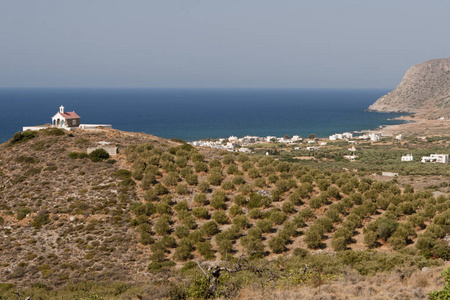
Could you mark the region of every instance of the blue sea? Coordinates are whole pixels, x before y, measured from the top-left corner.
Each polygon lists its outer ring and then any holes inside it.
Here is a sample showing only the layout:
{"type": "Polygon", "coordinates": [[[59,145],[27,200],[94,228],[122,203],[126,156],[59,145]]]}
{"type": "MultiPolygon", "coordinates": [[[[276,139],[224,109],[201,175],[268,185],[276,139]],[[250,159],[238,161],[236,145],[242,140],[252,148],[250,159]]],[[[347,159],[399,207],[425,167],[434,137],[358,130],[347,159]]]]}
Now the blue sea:
{"type": "Polygon", "coordinates": [[[81,116],[81,123],[112,124],[115,129],[136,132],[143,132],[166,138],[177,138],[189,141],[207,138],[218,138],[233,135],[240,137],[245,135],[268,136],[299,135],[305,137],[311,134],[323,137],[336,133],[374,129],[382,125],[398,124],[402,122],[392,119],[401,115],[393,113],[378,113],[365,111],[370,104],[389,91],[377,89],[340,90],[320,89],[14,89],[2,88],[0,92],[0,142],[6,141],[24,126],[51,123],[51,117],[58,112],[59,106],[63,105],[67,111],[74,111],[81,116]]]}

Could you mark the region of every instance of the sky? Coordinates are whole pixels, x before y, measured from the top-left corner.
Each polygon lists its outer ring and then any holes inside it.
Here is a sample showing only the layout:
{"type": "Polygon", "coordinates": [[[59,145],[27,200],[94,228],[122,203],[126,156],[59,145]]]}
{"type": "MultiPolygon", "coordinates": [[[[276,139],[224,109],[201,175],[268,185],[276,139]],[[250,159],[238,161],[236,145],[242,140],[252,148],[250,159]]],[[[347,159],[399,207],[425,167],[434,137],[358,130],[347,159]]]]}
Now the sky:
{"type": "Polygon", "coordinates": [[[125,1],[105,0],[0,0],[0,87],[100,87],[187,88],[394,88],[412,65],[431,59],[450,57],[450,1],[446,0],[210,0],[129,0],[125,1]]]}

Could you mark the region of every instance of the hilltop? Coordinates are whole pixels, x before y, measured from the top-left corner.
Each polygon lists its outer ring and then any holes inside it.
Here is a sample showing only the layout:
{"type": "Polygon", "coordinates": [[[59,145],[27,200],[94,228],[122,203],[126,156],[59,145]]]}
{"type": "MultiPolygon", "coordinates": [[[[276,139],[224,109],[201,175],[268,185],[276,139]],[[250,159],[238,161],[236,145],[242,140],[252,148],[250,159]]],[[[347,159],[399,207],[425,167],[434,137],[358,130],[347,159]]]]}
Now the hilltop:
{"type": "Polygon", "coordinates": [[[369,110],[383,112],[400,112],[419,113],[431,117],[438,117],[443,116],[447,118],[450,117],[450,58],[443,58],[441,59],[435,59],[412,66],[407,72],[396,89],[379,99],[369,107],[369,110]]]}
{"type": "MultiPolygon", "coordinates": [[[[426,266],[442,266],[450,257],[450,249],[446,235],[449,230],[450,198],[448,194],[448,168],[444,165],[438,167],[413,165],[404,170],[405,174],[428,174],[444,177],[436,182],[443,193],[435,197],[432,192],[413,187],[408,179],[379,181],[341,161],[342,142],[330,143],[328,150],[315,160],[306,162],[297,159],[254,154],[232,153],[189,145],[180,140],[168,140],[140,133],[131,133],[108,129],[94,132],[79,130],[68,132],[56,129],[16,134],[9,142],[0,145],[0,254],[0,276],[3,282],[33,288],[27,293],[45,293],[49,290],[62,289],[67,293],[88,292],[89,288],[79,282],[108,283],[114,299],[126,293],[142,299],[225,296],[234,297],[250,286],[254,296],[267,284],[289,288],[299,288],[307,284],[319,286],[326,282],[348,285],[348,293],[354,297],[374,293],[376,286],[360,284],[366,275],[403,268],[412,268],[401,276],[413,287],[406,293],[422,295],[436,287],[419,270],[426,266]],[[119,154],[112,157],[87,155],[86,148],[98,146],[98,142],[107,142],[119,148],[119,154]],[[216,288],[211,286],[211,277],[204,276],[209,266],[235,271],[227,275],[223,272],[216,288]]],[[[370,151],[360,166],[366,169],[373,163],[383,168],[383,162],[396,159],[387,156],[381,142],[375,146],[368,142],[364,147],[370,151]]],[[[448,141],[436,139],[436,143],[424,142],[422,147],[447,147],[448,141]]],[[[390,298],[406,292],[398,290],[398,284],[384,297],[390,298]]],[[[0,286],[0,291],[11,293],[15,290],[10,286],[0,286]]],[[[422,145],[414,141],[415,152],[422,145]]]]}

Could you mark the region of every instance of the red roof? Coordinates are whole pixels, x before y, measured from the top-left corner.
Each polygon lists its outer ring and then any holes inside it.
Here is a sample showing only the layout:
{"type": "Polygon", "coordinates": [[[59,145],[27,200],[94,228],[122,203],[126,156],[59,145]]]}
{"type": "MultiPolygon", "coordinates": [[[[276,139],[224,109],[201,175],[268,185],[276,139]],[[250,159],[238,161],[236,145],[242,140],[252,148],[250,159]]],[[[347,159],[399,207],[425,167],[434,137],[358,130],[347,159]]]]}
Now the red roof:
{"type": "Polygon", "coordinates": [[[69,112],[61,113],[62,112],[58,113],[64,117],[64,118],[69,119],[76,118],[80,118],[74,111],[73,112],[69,112]]]}

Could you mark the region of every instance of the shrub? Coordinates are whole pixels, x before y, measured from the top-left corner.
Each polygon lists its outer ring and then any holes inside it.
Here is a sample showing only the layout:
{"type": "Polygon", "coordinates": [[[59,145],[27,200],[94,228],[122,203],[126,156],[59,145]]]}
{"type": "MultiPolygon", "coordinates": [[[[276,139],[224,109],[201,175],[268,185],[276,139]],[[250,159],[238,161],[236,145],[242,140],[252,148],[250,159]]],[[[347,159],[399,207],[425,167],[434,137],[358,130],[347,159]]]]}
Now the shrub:
{"type": "Polygon", "coordinates": [[[199,183],[197,186],[197,187],[201,192],[205,193],[210,191],[210,184],[208,182],[204,181],[200,182],[199,183]]]}
{"type": "Polygon", "coordinates": [[[169,193],[168,189],[163,185],[161,183],[157,183],[154,187],[154,189],[157,193],[159,195],[164,195],[169,193]]]}
{"type": "Polygon", "coordinates": [[[258,219],[262,217],[262,213],[260,209],[258,208],[253,208],[255,209],[251,209],[248,213],[249,217],[253,219],[258,219]]]}
{"type": "Polygon", "coordinates": [[[208,209],[207,209],[203,207],[195,207],[197,208],[193,208],[192,212],[195,217],[205,219],[209,219],[209,214],[208,209]]]}
{"type": "Polygon", "coordinates": [[[206,163],[199,161],[194,164],[194,168],[197,173],[204,172],[208,172],[208,165],[206,163]]]}
{"type": "Polygon", "coordinates": [[[313,229],[310,229],[306,232],[304,240],[308,247],[308,248],[312,249],[316,249],[322,246],[321,239],[321,235],[318,231],[313,229]]]}
{"type": "Polygon", "coordinates": [[[202,193],[197,193],[199,194],[195,194],[194,199],[195,202],[199,204],[204,205],[206,204],[207,200],[206,194],[202,193]]]}
{"type": "Polygon", "coordinates": [[[249,228],[251,226],[249,221],[245,215],[237,215],[237,216],[233,218],[232,223],[242,229],[249,228]]]}
{"type": "Polygon", "coordinates": [[[347,247],[347,242],[345,238],[346,237],[340,236],[337,237],[335,236],[334,235],[331,243],[332,247],[335,251],[342,251],[346,249],[347,247]]]}
{"type": "Polygon", "coordinates": [[[230,181],[224,181],[221,186],[222,189],[225,190],[230,190],[234,189],[234,184],[230,181]]]}
{"type": "Polygon", "coordinates": [[[172,215],[172,210],[169,204],[165,203],[159,203],[157,204],[156,205],[156,212],[161,215],[164,214],[172,215]]]}
{"type": "Polygon", "coordinates": [[[369,248],[373,248],[378,246],[378,237],[376,233],[372,231],[369,230],[364,233],[364,244],[369,248]]]}
{"type": "Polygon", "coordinates": [[[215,258],[213,249],[210,241],[206,241],[202,242],[199,242],[197,245],[197,249],[200,254],[206,259],[211,259],[215,258]]]}
{"type": "Polygon", "coordinates": [[[189,228],[185,226],[179,226],[175,228],[175,235],[180,239],[181,239],[188,236],[190,231],[189,232],[189,228]]]}
{"type": "Polygon", "coordinates": [[[444,288],[443,289],[439,291],[435,291],[428,294],[430,300],[443,300],[450,299],[450,268],[449,268],[442,270],[441,276],[442,280],[445,284],[444,288]]]}
{"type": "Polygon", "coordinates": [[[89,159],[94,162],[99,162],[104,160],[109,159],[110,156],[109,156],[108,152],[101,148],[95,150],[88,155],[89,159]]]}
{"type": "Polygon", "coordinates": [[[162,183],[167,186],[176,186],[178,184],[179,178],[178,174],[175,172],[170,172],[163,178],[162,183]]]}
{"type": "Polygon", "coordinates": [[[169,235],[164,235],[161,240],[161,243],[167,248],[175,248],[177,244],[176,245],[176,241],[174,237],[169,235]]]}
{"type": "Polygon", "coordinates": [[[231,240],[227,239],[223,239],[217,242],[218,250],[218,251],[222,256],[223,257],[233,252],[233,243],[231,240]]]}
{"type": "Polygon", "coordinates": [[[184,239],[181,239],[175,251],[174,255],[174,259],[178,260],[179,261],[186,261],[191,255],[192,249],[193,251],[193,246],[192,242],[188,239],[186,238],[182,238],[184,239]]]}
{"type": "Polygon", "coordinates": [[[201,231],[206,235],[209,236],[213,236],[217,234],[220,231],[218,226],[216,222],[212,221],[210,221],[206,223],[201,227],[201,231]]]}
{"type": "Polygon", "coordinates": [[[188,188],[186,184],[178,184],[175,189],[175,192],[180,195],[185,195],[189,194],[189,192],[188,188]]]}
{"type": "Polygon", "coordinates": [[[169,234],[171,229],[170,228],[170,217],[167,215],[162,215],[157,221],[154,226],[154,229],[157,234],[162,235],[169,234]]]}
{"type": "Polygon", "coordinates": [[[291,213],[295,212],[295,208],[293,203],[290,201],[285,201],[282,206],[282,211],[285,213],[291,213]]]}
{"type": "Polygon", "coordinates": [[[185,177],[185,179],[187,184],[192,185],[197,185],[198,183],[198,176],[195,174],[190,174],[185,177]]]}
{"type": "Polygon", "coordinates": [[[215,211],[213,215],[213,219],[219,224],[227,224],[228,222],[228,218],[225,212],[223,211],[215,211]]]}
{"type": "Polygon", "coordinates": [[[272,231],[273,229],[273,223],[271,221],[267,220],[261,220],[257,222],[256,226],[264,233],[268,233],[272,231]]]}
{"type": "Polygon", "coordinates": [[[273,253],[280,253],[284,251],[285,250],[286,240],[282,237],[279,235],[278,235],[271,238],[268,244],[273,253]]]}
{"type": "Polygon", "coordinates": [[[240,185],[245,184],[245,181],[243,176],[234,176],[232,180],[232,183],[236,185],[240,185]]]}
{"type": "Polygon", "coordinates": [[[274,224],[279,225],[283,224],[287,217],[283,212],[276,210],[275,210],[270,213],[270,217],[269,218],[274,224]]]}
{"type": "Polygon", "coordinates": [[[22,207],[18,209],[17,210],[16,216],[17,220],[21,220],[25,218],[27,214],[28,214],[32,211],[28,208],[26,207],[22,207]]]}
{"type": "Polygon", "coordinates": [[[188,205],[187,201],[181,201],[177,203],[174,207],[174,208],[177,212],[186,211],[189,209],[189,205],[188,205]]]}
{"type": "Polygon", "coordinates": [[[23,142],[33,138],[37,135],[37,132],[35,131],[26,131],[24,132],[19,132],[15,133],[11,139],[9,141],[10,144],[18,143],[19,142],[23,142]]]}
{"type": "Polygon", "coordinates": [[[138,228],[138,232],[140,233],[140,237],[139,242],[144,245],[149,245],[154,243],[155,242],[152,236],[153,235],[150,224],[146,223],[141,223],[138,228]]]}
{"type": "Polygon", "coordinates": [[[376,221],[376,225],[377,229],[376,230],[377,236],[381,238],[386,241],[388,240],[388,239],[397,228],[399,224],[395,221],[384,217],[381,217],[376,221]]]}
{"type": "Polygon", "coordinates": [[[40,212],[34,219],[32,223],[31,224],[34,228],[39,229],[44,225],[48,224],[50,223],[50,219],[48,214],[44,212],[40,212]]]}
{"type": "Polygon", "coordinates": [[[235,216],[243,213],[241,207],[235,204],[233,205],[229,208],[229,213],[231,216],[235,216]]]}
{"type": "Polygon", "coordinates": [[[299,258],[304,258],[310,255],[309,251],[307,249],[299,248],[295,248],[293,251],[293,255],[296,256],[301,257],[299,258]]]}
{"type": "Polygon", "coordinates": [[[247,200],[245,196],[241,194],[237,194],[233,199],[233,200],[236,205],[243,206],[247,205],[247,200]]]}
{"type": "Polygon", "coordinates": [[[261,257],[264,251],[264,245],[262,242],[261,238],[260,238],[253,236],[245,236],[240,239],[242,245],[250,256],[253,257],[261,257]]]}

